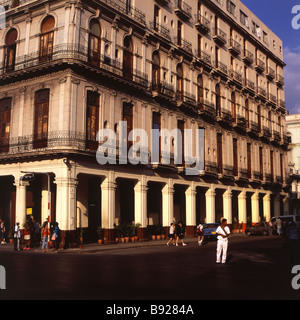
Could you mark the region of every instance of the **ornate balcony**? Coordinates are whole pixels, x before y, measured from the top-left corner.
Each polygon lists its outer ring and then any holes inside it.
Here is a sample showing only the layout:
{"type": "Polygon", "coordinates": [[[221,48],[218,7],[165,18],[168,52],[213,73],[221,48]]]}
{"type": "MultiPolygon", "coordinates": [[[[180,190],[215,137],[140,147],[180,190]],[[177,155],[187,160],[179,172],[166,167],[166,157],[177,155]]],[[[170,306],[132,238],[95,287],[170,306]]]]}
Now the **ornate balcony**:
{"type": "Polygon", "coordinates": [[[219,28],[213,28],[213,38],[218,44],[223,45],[227,43],[227,37],[226,33],[219,28]]]}
{"type": "Polygon", "coordinates": [[[266,71],[266,75],[268,78],[272,80],[275,79],[276,74],[275,70],[269,67],[268,67],[266,71]]]}
{"type": "Polygon", "coordinates": [[[254,61],[254,56],[249,50],[245,49],[244,48],[244,53],[242,58],[244,62],[248,64],[252,64],[254,61]]]}
{"type": "Polygon", "coordinates": [[[277,74],[276,79],[275,81],[278,86],[284,86],[284,77],[280,75],[277,74]]]}
{"type": "Polygon", "coordinates": [[[211,25],[210,20],[206,18],[199,13],[195,15],[195,26],[199,32],[201,32],[203,34],[209,33],[211,25]]]}
{"type": "Polygon", "coordinates": [[[174,10],[178,17],[179,17],[184,20],[188,20],[192,18],[192,7],[187,4],[182,0],[175,0],[175,6],[174,10]]]}
{"type": "Polygon", "coordinates": [[[224,75],[228,76],[228,70],[227,65],[226,65],[220,61],[214,61],[214,64],[215,70],[223,74],[224,75]]]}
{"type": "Polygon", "coordinates": [[[266,66],[264,62],[258,58],[257,57],[254,67],[256,70],[256,71],[260,72],[264,72],[266,68],[266,66]]]}
{"type": "Polygon", "coordinates": [[[173,40],[176,45],[181,49],[190,54],[193,54],[192,43],[184,39],[185,38],[174,37],[174,40],[173,40]]]}
{"type": "Polygon", "coordinates": [[[202,98],[201,101],[198,102],[198,113],[201,117],[206,119],[215,120],[216,118],[216,111],[213,103],[206,100],[202,98]]]}
{"type": "Polygon", "coordinates": [[[195,56],[200,60],[205,63],[209,65],[211,65],[211,55],[208,53],[202,50],[196,49],[195,52],[195,56]]]}
{"type": "Polygon", "coordinates": [[[226,127],[232,127],[232,116],[231,112],[227,110],[223,110],[222,112],[217,111],[217,116],[216,120],[222,125],[226,127]]]}
{"type": "Polygon", "coordinates": [[[167,28],[159,23],[155,21],[151,21],[150,24],[150,30],[155,32],[159,34],[161,36],[169,41],[171,41],[170,29],[167,28]]]}
{"type": "Polygon", "coordinates": [[[239,55],[241,52],[241,45],[235,40],[231,38],[230,41],[230,43],[229,48],[228,48],[231,53],[235,55],[239,55]]]}
{"type": "Polygon", "coordinates": [[[168,4],[172,1],[170,0],[157,0],[155,1],[163,6],[165,6],[170,5],[168,4]]]}
{"type": "Polygon", "coordinates": [[[257,92],[256,91],[255,85],[254,82],[251,81],[247,79],[245,79],[245,88],[249,90],[253,93],[257,92]]]}
{"type": "Polygon", "coordinates": [[[231,70],[230,73],[232,79],[240,84],[244,83],[243,82],[243,79],[241,74],[240,73],[233,70],[231,70]]]}

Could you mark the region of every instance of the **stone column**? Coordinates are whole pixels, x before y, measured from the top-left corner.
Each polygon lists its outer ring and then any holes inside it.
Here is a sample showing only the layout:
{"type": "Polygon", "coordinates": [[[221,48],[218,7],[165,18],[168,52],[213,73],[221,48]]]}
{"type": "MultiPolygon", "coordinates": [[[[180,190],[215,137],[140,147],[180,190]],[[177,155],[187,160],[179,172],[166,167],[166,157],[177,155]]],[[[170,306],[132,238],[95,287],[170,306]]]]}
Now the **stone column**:
{"type": "Polygon", "coordinates": [[[173,221],[174,219],[174,190],[173,183],[170,181],[163,187],[162,192],[162,213],[163,227],[164,227],[168,228],[173,221]]]}
{"type": "Polygon", "coordinates": [[[104,230],[104,237],[103,239],[105,244],[115,243],[115,234],[114,230],[115,214],[115,196],[117,184],[116,185],[114,172],[109,172],[109,174],[104,180],[101,185],[101,207],[102,227],[104,230]]]}
{"type": "Polygon", "coordinates": [[[252,196],[251,198],[252,216],[252,223],[256,223],[260,221],[259,210],[259,194],[257,190],[252,196]]]}
{"type": "Polygon", "coordinates": [[[135,185],[134,190],[135,218],[135,223],[137,224],[141,224],[140,228],[138,230],[138,234],[139,240],[144,241],[147,239],[147,194],[148,188],[145,176],[142,176],[140,181],[135,185]]]}
{"type": "Polygon", "coordinates": [[[247,196],[246,191],[243,190],[239,195],[238,198],[238,213],[239,223],[241,223],[242,224],[243,232],[245,232],[247,224],[247,196]]]}
{"type": "Polygon", "coordinates": [[[229,225],[232,225],[232,191],[230,187],[224,192],[223,197],[223,210],[224,218],[226,218],[229,225]]]}
{"type": "Polygon", "coordinates": [[[16,222],[20,222],[20,229],[24,229],[24,227],[26,219],[26,187],[29,186],[29,182],[23,181],[20,180],[16,178],[15,180],[16,192],[16,222]]]}
{"type": "Polygon", "coordinates": [[[268,223],[271,218],[271,194],[269,192],[263,197],[263,201],[264,215],[266,220],[268,223]]]}
{"type": "Polygon", "coordinates": [[[57,187],[56,198],[56,221],[59,225],[61,232],[61,241],[60,246],[62,249],[65,245],[67,235],[69,240],[67,245],[73,245],[77,242],[76,235],[76,225],[77,211],[76,206],[77,202],[76,197],[77,179],[69,175],[68,169],[62,171],[66,173],[55,177],[55,183],[57,187]]]}
{"type": "Polygon", "coordinates": [[[215,188],[213,184],[209,190],[205,193],[206,201],[206,223],[215,223],[215,195],[216,197],[215,188]]]}
{"type": "Polygon", "coordinates": [[[195,235],[196,229],[196,188],[193,182],[192,185],[188,187],[188,188],[185,193],[186,199],[186,231],[188,236],[190,236],[195,235]]]}

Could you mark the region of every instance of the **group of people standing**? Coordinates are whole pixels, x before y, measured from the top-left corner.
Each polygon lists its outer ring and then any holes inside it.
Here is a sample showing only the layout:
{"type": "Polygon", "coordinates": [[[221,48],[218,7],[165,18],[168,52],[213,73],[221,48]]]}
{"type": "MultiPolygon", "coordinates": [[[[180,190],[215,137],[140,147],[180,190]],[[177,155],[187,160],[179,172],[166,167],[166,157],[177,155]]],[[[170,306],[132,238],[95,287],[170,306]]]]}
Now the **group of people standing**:
{"type": "Polygon", "coordinates": [[[23,234],[23,239],[25,242],[25,247],[21,248],[22,235],[19,222],[16,222],[16,224],[13,228],[12,232],[14,241],[14,249],[17,251],[25,250],[29,250],[35,247],[40,247],[40,242],[42,242],[42,252],[48,252],[48,247],[49,247],[48,243],[51,235],[51,241],[53,241],[54,247],[57,252],[59,245],[59,228],[57,222],[53,224],[49,225],[48,219],[46,219],[41,227],[38,221],[34,220],[30,217],[26,219],[25,226],[23,234]]]}
{"type": "MultiPolygon", "coordinates": [[[[228,238],[230,234],[230,230],[227,224],[227,219],[223,218],[220,225],[216,230],[217,239],[217,243],[216,264],[221,264],[219,263],[225,264],[227,259],[228,241],[228,238]]],[[[169,240],[167,244],[168,247],[172,241],[177,247],[180,239],[182,246],[187,246],[183,241],[185,231],[183,225],[180,220],[176,226],[172,221],[169,231],[169,240]]],[[[198,242],[199,246],[203,244],[204,237],[203,226],[201,224],[197,226],[198,242]]]]}

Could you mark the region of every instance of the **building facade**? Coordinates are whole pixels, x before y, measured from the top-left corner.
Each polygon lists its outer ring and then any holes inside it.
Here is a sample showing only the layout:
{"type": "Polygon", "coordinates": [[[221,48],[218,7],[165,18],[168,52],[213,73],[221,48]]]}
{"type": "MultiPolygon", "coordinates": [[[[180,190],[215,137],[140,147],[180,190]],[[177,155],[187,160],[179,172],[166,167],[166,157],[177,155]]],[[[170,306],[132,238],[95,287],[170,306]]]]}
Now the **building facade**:
{"type": "MultiPolygon", "coordinates": [[[[183,220],[188,234],[194,234],[197,223],[218,221],[225,216],[229,223],[254,223],[282,213],[287,205],[287,147],[282,46],[282,41],[239,1],[211,0],[196,1],[186,0],[102,0],[87,1],[35,0],[2,0],[3,27],[0,31],[0,118],[2,123],[0,164],[1,198],[1,215],[12,224],[17,220],[24,224],[27,208],[31,208],[35,218],[42,222],[49,214],[52,221],[57,221],[67,241],[74,242],[78,228],[83,227],[92,235],[98,225],[103,225],[105,243],[114,243],[114,223],[135,221],[140,224],[139,235],[142,240],[146,238],[148,224],[159,224],[166,228],[174,220],[183,220]],[[126,121],[128,135],[131,129],[142,129],[147,131],[151,146],[151,129],[179,129],[184,135],[185,129],[191,129],[194,134],[200,128],[204,133],[204,168],[193,175],[186,175],[186,163],[174,164],[175,142],[170,139],[171,163],[166,165],[159,156],[157,161],[136,165],[109,164],[101,165],[97,162],[96,151],[102,142],[97,135],[100,129],[111,129],[119,140],[121,121],[126,121]],[[26,172],[34,172],[34,180],[28,182],[23,177],[26,172]]],[[[194,153],[197,148],[195,139],[189,142],[194,153]]],[[[188,148],[185,142],[180,148],[188,148]]]]}
{"type": "Polygon", "coordinates": [[[290,214],[299,215],[300,213],[300,114],[293,114],[291,115],[287,115],[286,119],[287,127],[288,132],[291,140],[289,145],[288,160],[289,172],[291,188],[290,197],[290,214]]]}

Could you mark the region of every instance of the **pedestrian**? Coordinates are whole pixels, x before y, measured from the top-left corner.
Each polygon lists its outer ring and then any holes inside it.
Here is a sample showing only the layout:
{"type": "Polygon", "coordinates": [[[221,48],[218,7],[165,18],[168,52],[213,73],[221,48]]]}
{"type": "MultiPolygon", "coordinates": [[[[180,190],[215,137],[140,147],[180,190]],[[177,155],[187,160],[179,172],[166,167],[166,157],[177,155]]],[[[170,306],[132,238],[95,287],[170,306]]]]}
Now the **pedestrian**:
{"type": "Polygon", "coordinates": [[[175,233],[176,231],[176,246],[178,246],[178,244],[179,238],[182,244],[182,246],[184,246],[188,245],[183,242],[184,236],[184,229],[183,225],[181,221],[180,220],[176,228],[176,229],[175,233]]]}
{"type": "Polygon", "coordinates": [[[6,233],[5,223],[3,219],[1,217],[0,219],[0,243],[2,244],[6,244],[5,239],[5,231],[6,233]]]}
{"type": "Polygon", "coordinates": [[[222,219],[221,224],[217,229],[216,231],[217,237],[217,250],[216,263],[220,264],[222,261],[222,265],[226,263],[228,246],[228,238],[230,234],[230,230],[228,226],[227,225],[227,219],[222,219]],[[222,260],[221,258],[222,255],[222,260]]]}
{"type": "Polygon", "coordinates": [[[278,218],[276,222],[277,227],[277,231],[278,235],[282,235],[282,222],[280,218],[278,218]]]}
{"type": "Polygon", "coordinates": [[[33,233],[33,246],[35,247],[39,247],[41,235],[41,228],[39,222],[35,219],[34,218],[33,230],[32,235],[33,233]]]}
{"type": "Polygon", "coordinates": [[[273,224],[271,218],[268,223],[268,232],[269,236],[272,236],[273,234],[273,224]]]}
{"type": "Polygon", "coordinates": [[[197,230],[196,231],[198,235],[198,244],[199,246],[203,244],[204,236],[203,228],[203,224],[200,223],[197,227],[197,230]]]}
{"type": "Polygon", "coordinates": [[[175,224],[172,222],[169,229],[169,240],[167,244],[169,247],[170,242],[173,241],[173,245],[175,245],[175,224]]]}
{"type": "Polygon", "coordinates": [[[55,247],[54,251],[58,251],[59,247],[59,226],[57,225],[59,225],[56,221],[55,226],[52,236],[52,240],[54,241],[54,249],[55,247]]]}
{"type": "Polygon", "coordinates": [[[16,222],[16,224],[13,228],[14,247],[14,250],[19,251],[21,251],[20,247],[21,233],[19,226],[19,222],[16,222]]]}
{"type": "Polygon", "coordinates": [[[298,244],[299,236],[298,231],[296,223],[292,221],[293,222],[289,222],[289,223],[286,230],[286,237],[287,243],[289,247],[290,253],[290,260],[292,265],[294,265],[298,263],[299,255],[299,242],[298,244]]]}
{"type": "Polygon", "coordinates": [[[24,250],[30,250],[31,236],[31,227],[29,221],[26,221],[25,226],[24,234],[25,246],[23,249],[24,250]]]}
{"type": "Polygon", "coordinates": [[[45,252],[45,248],[46,248],[46,252],[48,252],[48,238],[50,234],[49,228],[48,225],[48,220],[46,220],[43,224],[41,233],[42,237],[42,250],[43,254],[45,252]]]}

